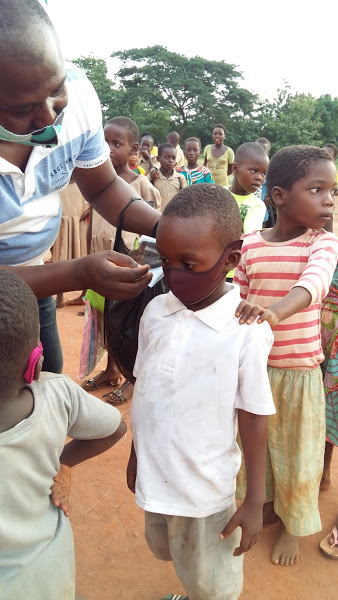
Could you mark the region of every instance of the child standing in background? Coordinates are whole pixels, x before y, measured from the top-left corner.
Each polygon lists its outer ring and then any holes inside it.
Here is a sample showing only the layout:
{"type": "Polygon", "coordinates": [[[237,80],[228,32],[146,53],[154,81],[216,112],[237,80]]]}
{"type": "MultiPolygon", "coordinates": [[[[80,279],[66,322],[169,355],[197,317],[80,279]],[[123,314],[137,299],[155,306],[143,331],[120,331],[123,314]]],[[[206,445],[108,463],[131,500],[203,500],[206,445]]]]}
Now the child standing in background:
{"type": "Polygon", "coordinates": [[[184,146],[184,154],[187,161],[187,166],[177,168],[178,173],[182,173],[186,179],[188,186],[201,183],[214,183],[209,169],[204,166],[198,164],[198,159],[201,154],[201,143],[199,139],[194,137],[186,139],[184,146]]]}
{"type": "Polygon", "coordinates": [[[234,159],[234,153],[232,149],[224,144],[224,142],[226,135],[226,126],[219,124],[214,127],[212,137],[214,143],[206,146],[204,152],[204,165],[208,167],[215,183],[223,187],[227,187],[229,185],[228,176],[232,174],[234,159]]]}
{"type": "MultiPolygon", "coordinates": [[[[258,323],[267,320],[273,330],[275,341],[267,363],[277,414],[268,418],[268,444],[269,456],[266,486],[265,521],[272,522],[279,516],[282,522],[280,534],[272,553],[272,563],[289,566],[299,561],[299,537],[313,534],[321,529],[318,501],[319,486],[322,474],[325,439],[325,399],[320,364],[324,358],[320,339],[320,314],[321,302],[326,295],[337,263],[338,251],[338,238],[322,229],[333,216],[333,197],[336,186],[336,170],[331,157],[324,149],[308,146],[294,146],[282,149],[272,158],[267,174],[268,193],[277,208],[277,224],[272,228],[244,236],[241,261],[235,273],[235,282],[240,285],[243,301],[236,313],[242,323],[250,323],[259,315],[258,323]]],[[[242,471],[237,489],[239,497],[243,495],[245,483],[242,471]]]]}
{"type": "MultiPolygon", "coordinates": [[[[110,148],[110,157],[117,174],[121,177],[135,189],[135,196],[139,196],[157,209],[160,209],[161,199],[160,194],[144,175],[138,175],[129,168],[128,163],[131,153],[138,151],[138,127],[134,121],[126,117],[117,117],[108,121],[104,128],[105,138],[110,148]]],[[[90,244],[90,253],[113,248],[116,234],[116,228],[107,222],[103,217],[93,210],[91,223],[89,228],[90,244]]],[[[98,374],[93,378],[85,380],[81,386],[89,392],[108,385],[115,386],[119,384],[121,376],[113,360],[109,356],[106,369],[98,374]]],[[[134,233],[123,232],[123,240],[129,249],[133,249],[136,237],[134,233]]],[[[97,315],[99,328],[103,334],[103,314],[99,311],[97,315]]],[[[116,396],[108,395],[107,401],[117,402],[116,396]]]]}
{"type": "Polygon", "coordinates": [[[128,164],[131,170],[138,175],[146,175],[145,170],[139,165],[138,164],[141,157],[140,151],[139,148],[137,150],[133,150],[131,154],[129,159],[128,164]]]}
{"type": "Polygon", "coordinates": [[[66,376],[47,373],[40,374],[43,360],[43,350],[39,338],[39,319],[37,301],[28,285],[16,275],[0,269],[0,461],[0,530],[1,534],[0,555],[0,600],[75,600],[75,565],[73,536],[69,520],[70,510],[67,502],[62,497],[62,480],[70,481],[70,468],[111,448],[127,432],[118,410],[89,395],[66,376]],[[75,438],[65,446],[66,435],[75,438]],[[58,474],[61,465],[62,475],[58,474]]]}
{"type": "Polygon", "coordinates": [[[159,146],[158,151],[158,160],[161,166],[156,175],[156,178],[152,179],[151,174],[147,175],[151,182],[161,195],[161,206],[160,208],[162,212],[171,199],[179,190],[184,188],[187,186],[187,182],[183,174],[180,173],[175,170],[177,149],[170,143],[166,142],[159,146]]]}
{"type": "Polygon", "coordinates": [[[179,167],[184,166],[184,153],[179,143],[180,141],[180,135],[176,132],[175,131],[168,134],[166,140],[167,142],[172,144],[176,149],[176,167],[179,167]]]}
{"type": "Polygon", "coordinates": [[[149,173],[152,168],[159,168],[160,165],[156,159],[156,155],[152,155],[152,151],[154,146],[154,140],[152,136],[148,133],[143,133],[141,137],[140,145],[139,147],[141,156],[137,164],[144,170],[146,175],[149,173]]]}

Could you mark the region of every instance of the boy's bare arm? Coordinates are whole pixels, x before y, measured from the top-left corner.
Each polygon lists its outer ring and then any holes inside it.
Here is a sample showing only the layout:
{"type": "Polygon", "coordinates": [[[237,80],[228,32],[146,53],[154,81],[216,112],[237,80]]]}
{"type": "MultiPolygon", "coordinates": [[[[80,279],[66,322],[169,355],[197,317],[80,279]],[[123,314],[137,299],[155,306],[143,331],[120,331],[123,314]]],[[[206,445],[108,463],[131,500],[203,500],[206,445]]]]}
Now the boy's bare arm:
{"type": "Polygon", "coordinates": [[[68,518],[71,513],[69,501],[69,497],[71,482],[71,468],[78,464],[102,453],[106,451],[118,442],[125,434],[127,430],[126,423],[122,420],[117,430],[110,436],[104,438],[91,440],[72,440],[65,446],[60,458],[60,468],[57,474],[54,478],[54,483],[51,489],[51,495],[54,506],[59,507],[68,518]]]}
{"type": "Polygon", "coordinates": [[[226,539],[239,525],[242,529],[242,535],[240,545],[234,552],[234,556],[238,556],[249,550],[257,543],[263,522],[262,510],[265,499],[265,469],[267,438],[266,416],[249,413],[243,410],[238,410],[238,416],[239,428],[242,444],[247,476],[247,488],[245,500],[235,513],[221,533],[221,539],[226,539]]]}
{"type": "Polygon", "coordinates": [[[268,309],[261,306],[250,303],[246,301],[242,301],[237,308],[235,314],[239,319],[239,324],[252,324],[258,316],[257,323],[262,323],[266,320],[272,328],[277,325],[281,321],[303,310],[309,306],[311,302],[311,295],[308,290],[300,286],[296,286],[285,296],[280,300],[271,305],[268,309]]]}

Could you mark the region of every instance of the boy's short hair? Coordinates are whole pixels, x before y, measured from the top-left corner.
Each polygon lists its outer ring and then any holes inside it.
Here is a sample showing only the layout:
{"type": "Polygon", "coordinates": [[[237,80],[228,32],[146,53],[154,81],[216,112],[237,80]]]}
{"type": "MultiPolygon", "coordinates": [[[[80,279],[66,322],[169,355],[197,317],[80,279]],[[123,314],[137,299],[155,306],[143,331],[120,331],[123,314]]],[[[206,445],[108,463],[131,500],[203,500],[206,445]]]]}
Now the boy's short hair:
{"type": "Polygon", "coordinates": [[[256,141],[256,143],[264,145],[267,145],[271,146],[271,145],[270,141],[266,138],[262,137],[263,138],[258,138],[256,141]]]}
{"type": "Polygon", "coordinates": [[[196,142],[198,143],[200,148],[202,148],[201,143],[201,141],[196,137],[189,137],[189,138],[185,140],[184,144],[184,148],[186,147],[187,143],[192,142],[196,142]]]}
{"type": "Polygon", "coordinates": [[[131,119],[127,117],[120,116],[109,119],[106,124],[113,124],[126,130],[127,131],[128,139],[131,144],[138,143],[139,135],[139,130],[137,124],[131,119]]]}
{"type": "Polygon", "coordinates": [[[338,148],[332,143],[327,143],[325,144],[324,144],[323,148],[328,150],[333,156],[335,161],[337,159],[338,153],[338,148]]]}
{"type": "Polygon", "coordinates": [[[223,129],[225,136],[227,132],[226,126],[222,124],[218,124],[214,126],[213,130],[217,128],[219,128],[223,129]]]}
{"type": "Polygon", "coordinates": [[[248,157],[254,155],[266,159],[267,155],[266,151],[260,143],[254,142],[246,142],[239,146],[235,154],[234,162],[237,164],[243,163],[248,157]]]}
{"type": "Polygon", "coordinates": [[[0,386],[3,391],[7,389],[17,375],[17,371],[22,369],[22,377],[31,351],[38,343],[39,333],[39,317],[37,301],[35,296],[30,288],[23,279],[4,269],[0,269],[0,386]]]}
{"type": "Polygon", "coordinates": [[[169,142],[165,142],[161,144],[160,144],[158,148],[158,156],[160,157],[166,149],[172,149],[176,151],[176,149],[174,145],[169,142]]]}
{"type": "Polygon", "coordinates": [[[176,139],[176,140],[179,144],[180,139],[180,135],[175,131],[173,131],[169,133],[168,132],[167,139],[169,138],[176,139]]]}
{"type": "Polygon", "coordinates": [[[163,212],[163,217],[173,217],[186,218],[201,217],[202,219],[209,218],[213,221],[214,232],[218,239],[220,245],[223,249],[231,242],[239,239],[242,234],[242,222],[238,206],[236,201],[230,192],[215,184],[205,183],[187,187],[183,189],[174,196],[165,208],[163,212]]]}
{"type": "Polygon", "coordinates": [[[303,145],[296,145],[283,148],[276,153],[271,160],[268,169],[266,179],[268,195],[271,197],[271,192],[274,187],[278,187],[290,190],[296,181],[306,176],[310,169],[311,165],[324,161],[333,161],[332,155],[326,149],[313,146],[303,145]]]}

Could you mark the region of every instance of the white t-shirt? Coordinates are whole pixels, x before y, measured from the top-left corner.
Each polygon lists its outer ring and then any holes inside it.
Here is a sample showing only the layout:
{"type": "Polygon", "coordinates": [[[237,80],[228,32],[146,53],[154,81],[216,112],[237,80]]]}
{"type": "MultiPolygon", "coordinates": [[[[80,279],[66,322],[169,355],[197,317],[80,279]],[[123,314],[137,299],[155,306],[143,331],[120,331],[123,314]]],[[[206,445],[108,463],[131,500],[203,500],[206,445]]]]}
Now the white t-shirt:
{"type": "Polygon", "coordinates": [[[33,382],[30,388],[34,397],[34,408],[32,414],[15,427],[0,434],[0,600],[75,600],[75,568],[72,530],[69,521],[60,510],[53,506],[50,496],[50,489],[60,465],[59,460],[67,435],[79,439],[95,439],[111,436],[121,423],[121,415],[117,409],[90,395],[66,376],[47,373],[42,375],[38,382],[33,382]]]}
{"type": "Polygon", "coordinates": [[[145,510],[158,513],[199,518],[208,516],[226,509],[233,503],[235,489],[235,479],[240,466],[241,454],[236,442],[237,408],[256,414],[266,415],[275,413],[267,372],[267,360],[274,339],[268,324],[239,325],[234,312],[240,301],[239,287],[228,284],[228,293],[212,305],[200,311],[191,312],[170,292],[152,299],[146,309],[140,323],[139,346],[134,371],[136,381],[131,411],[131,424],[137,457],[136,503],[145,510]]]}

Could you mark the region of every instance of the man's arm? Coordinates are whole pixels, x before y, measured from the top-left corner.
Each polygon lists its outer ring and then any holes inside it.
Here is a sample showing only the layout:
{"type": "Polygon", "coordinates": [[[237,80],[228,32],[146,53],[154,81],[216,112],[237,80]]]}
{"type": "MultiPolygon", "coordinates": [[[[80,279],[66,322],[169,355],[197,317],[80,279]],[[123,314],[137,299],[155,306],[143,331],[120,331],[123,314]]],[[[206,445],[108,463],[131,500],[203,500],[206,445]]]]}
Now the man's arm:
{"type": "Polygon", "coordinates": [[[150,266],[146,265],[141,266],[128,256],[111,251],[96,253],[80,259],[74,259],[56,263],[34,266],[0,266],[24,279],[38,298],[42,298],[62,292],[91,288],[106,298],[115,299],[127,299],[137,296],[150,282],[152,276],[148,272],[150,266]]]}
{"type": "Polygon", "coordinates": [[[246,469],[247,481],[247,488],[245,500],[235,513],[221,533],[221,539],[226,539],[239,525],[242,529],[242,535],[240,545],[234,552],[234,556],[238,556],[249,550],[257,543],[263,523],[263,517],[262,512],[265,499],[265,468],[267,437],[266,416],[262,415],[256,415],[242,410],[238,410],[238,416],[239,430],[241,438],[246,469]]]}
{"type": "MultiPolygon", "coordinates": [[[[128,185],[124,180],[117,176],[109,158],[104,164],[92,169],[76,168],[73,173],[74,179],[84,197],[95,210],[112,225],[117,225],[118,218],[122,210],[128,203],[131,198],[137,196],[135,190],[128,185]]],[[[123,223],[123,229],[131,232],[149,235],[151,234],[154,226],[158,221],[160,217],[159,212],[150,207],[146,202],[134,202],[126,212],[123,223]]]]}

